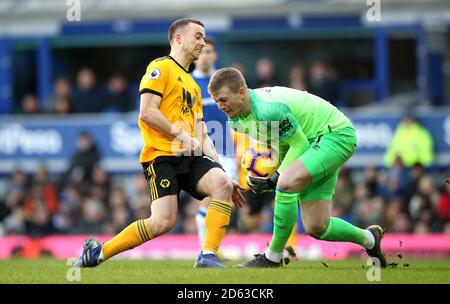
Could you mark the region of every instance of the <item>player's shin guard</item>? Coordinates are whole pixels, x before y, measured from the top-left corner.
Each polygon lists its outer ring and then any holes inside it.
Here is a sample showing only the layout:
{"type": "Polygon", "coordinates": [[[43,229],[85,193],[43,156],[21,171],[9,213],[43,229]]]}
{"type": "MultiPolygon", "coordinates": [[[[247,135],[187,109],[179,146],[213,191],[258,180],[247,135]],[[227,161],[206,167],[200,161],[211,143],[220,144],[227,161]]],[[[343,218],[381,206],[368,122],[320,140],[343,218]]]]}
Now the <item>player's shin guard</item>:
{"type": "Polygon", "coordinates": [[[205,235],[205,239],[203,247],[203,252],[209,252],[216,253],[228,228],[230,221],[231,212],[232,208],[230,203],[225,202],[216,200],[212,200],[208,205],[208,209],[205,220],[206,231],[205,235]]]}
{"type": "Polygon", "coordinates": [[[281,191],[277,189],[275,198],[274,219],[274,227],[273,236],[269,248],[271,251],[281,253],[284,249],[294,227],[297,219],[298,213],[298,192],[289,192],[281,191]]]}
{"type": "Polygon", "coordinates": [[[327,227],[323,234],[319,238],[320,240],[333,241],[348,242],[352,242],[363,246],[367,246],[366,241],[366,234],[364,230],[357,227],[339,218],[334,217],[330,217],[330,219],[327,227]]]}
{"type": "Polygon", "coordinates": [[[153,238],[149,225],[149,221],[147,219],[143,219],[134,222],[128,226],[112,239],[104,243],[102,249],[102,253],[105,260],[119,253],[133,248],[153,238]]]}

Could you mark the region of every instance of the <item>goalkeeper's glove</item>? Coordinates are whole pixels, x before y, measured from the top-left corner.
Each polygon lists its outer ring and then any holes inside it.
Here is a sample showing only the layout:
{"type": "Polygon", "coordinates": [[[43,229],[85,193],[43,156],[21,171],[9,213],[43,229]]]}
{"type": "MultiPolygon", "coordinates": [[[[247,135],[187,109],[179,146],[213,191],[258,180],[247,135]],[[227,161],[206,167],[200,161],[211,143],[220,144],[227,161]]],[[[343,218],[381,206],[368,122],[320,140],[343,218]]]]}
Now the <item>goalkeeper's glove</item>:
{"type": "Polygon", "coordinates": [[[272,176],[268,178],[260,177],[256,177],[248,174],[246,178],[247,183],[250,188],[254,193],[258,193],[273,192],[276,186],[279,175],[279,174],[276,170],[276,172],[272,174],[272,176]]]}

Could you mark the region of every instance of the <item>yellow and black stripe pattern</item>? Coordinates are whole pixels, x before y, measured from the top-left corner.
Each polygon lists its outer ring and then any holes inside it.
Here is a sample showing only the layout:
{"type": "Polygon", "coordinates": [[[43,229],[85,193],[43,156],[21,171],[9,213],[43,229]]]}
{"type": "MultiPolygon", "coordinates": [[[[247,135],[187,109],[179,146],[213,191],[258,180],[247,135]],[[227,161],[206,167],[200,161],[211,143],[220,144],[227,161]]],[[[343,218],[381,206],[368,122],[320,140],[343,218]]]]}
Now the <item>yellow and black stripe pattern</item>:
{"type": "Polygon", "coordinates": [[[232,208],[230,204],[228,203],[217,200],[212,200],[209,204],[208,208],[216,209],[217,210],[228,215],[229,217],[231,214],[232,208]]]}
{"type": "Polygon", "coordinates": [[[156,184],[156,173],[155,173],[153,161],[150,161],[147,169],[149,174],[149,183],[151,199],[153,201],[159,198],[159,196],[156,184]]]}
{"type": "Polygon", "coordinates": [[[151,232],[149,226],[148,220],[147,220],[141,219],[143,220],[139,220],[135,223],[137,223],[138,230],[140,237],[144,243],[145,242],[151,240],[153,237],[151,232]]]}

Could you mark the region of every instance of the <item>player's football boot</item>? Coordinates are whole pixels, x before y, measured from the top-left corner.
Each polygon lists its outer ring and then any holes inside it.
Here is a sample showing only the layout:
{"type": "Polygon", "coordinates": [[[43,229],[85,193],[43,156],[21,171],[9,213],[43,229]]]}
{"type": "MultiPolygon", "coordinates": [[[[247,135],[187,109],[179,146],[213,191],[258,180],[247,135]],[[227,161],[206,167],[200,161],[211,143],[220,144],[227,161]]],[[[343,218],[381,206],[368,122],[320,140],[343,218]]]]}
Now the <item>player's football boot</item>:
{"type": "Polygon", "coordinates": [[[266,257],[264,253],[262,254],[254,254],[255,258],[251,260],[244,263],[233,266],[233,268],[269,268],[280,267],[283,265],[281,261],[277,263],[269,260],[266,257]]]}
{"type": "Polygon", "coordinates": [[[384,235],[384,229],[378,225],[372,225],[367,228],[373,235],[375,240],[375,244],[373,248],[371,249],[366,249],[366,251],[369,256],[373,258],[377,258],[380,262],[380,267],[382,268],[386,268],[387,264],[386,258],[382,250],[381,249],[381,241],[384,235]]]}
{"type": "Polygon", "coordinates": [[[213,254],[203,254],[201,253],[198,257],[196,262],[194,265],[195,268],[226,268],[226,267],[218,262],[216,256],[213,254]]]}
{"type": "Polygon", "coordinates": [[[98,259],[101,252],[102,247],[101,243],[96,240],[96,239],[92,237],[86,240],[84,246],[83,244],[83,249],[82,253],[75,264],[75,267],[83,267],[81,268],[90,267],[95,267],[99,265],[98,259]]]}
{"type": "Polygon", "coordinates": [[[283,252],[283,254],[282,259],[285,265],[287,265],[289,264],[291,260],[297,260],[297,256],[295,250],[292,246],[287,246],[283,252]]]}
{"type": "Polygon", "coordinates": [[[223,256],[220,250],[217,250],[216,254],[216,258],[219,263],[225,263],[229,261],[228,259],[223,256]]]}

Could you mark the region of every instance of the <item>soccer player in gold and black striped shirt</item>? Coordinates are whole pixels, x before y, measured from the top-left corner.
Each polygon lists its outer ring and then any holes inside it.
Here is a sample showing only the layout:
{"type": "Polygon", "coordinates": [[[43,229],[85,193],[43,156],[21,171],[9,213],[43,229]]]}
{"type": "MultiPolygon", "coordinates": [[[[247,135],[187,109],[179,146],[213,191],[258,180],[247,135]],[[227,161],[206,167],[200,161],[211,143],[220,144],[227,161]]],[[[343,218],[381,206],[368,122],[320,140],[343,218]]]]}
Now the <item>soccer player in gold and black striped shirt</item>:
{"type": "Polygon", "coordinates": [[[112,239],[102,244],[93,238],[88,239],[83,248],[83,252],[77,263],[81,267],[93,267],[119,253],[133,248],[166,233],[174,227],[176,219],[179,193],[182,188],[198,199],[211,198],[206,217],[206,235],[202,250],[194,267],[211,267],[220,268],[225,267],[217,262],[215,255],[228,227],[233,203],[240,207],[245,202],[237,184],[232,182],[220,165],[215,147],[207,134],[203,115],[200,89],[188,72],[189,65],[196,61],[205,45],[205,31],[202,23],[194,19],[179,19],[172,24],[168,32],[171,51],[169,56],[154,60],[149,64],[140,84],[141,102],[138,122],[144,143],[140,159],[149,186],[151,197],[151,218],[142,219],[132,223],[112,239]]]}

